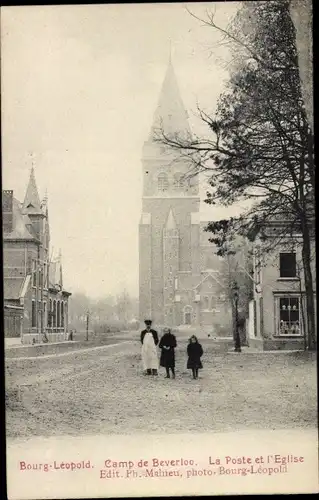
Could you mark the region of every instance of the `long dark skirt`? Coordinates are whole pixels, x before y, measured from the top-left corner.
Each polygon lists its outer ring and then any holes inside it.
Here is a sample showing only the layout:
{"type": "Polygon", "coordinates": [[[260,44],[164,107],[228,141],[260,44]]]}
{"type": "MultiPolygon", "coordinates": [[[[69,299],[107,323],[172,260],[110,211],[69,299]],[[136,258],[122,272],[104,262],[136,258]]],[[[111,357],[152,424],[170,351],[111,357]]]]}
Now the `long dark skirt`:
{"type": "Polygon", "coordinates": [[[203,367],[202,363],[200,358],[190,358],[189,356],[187,364],[187,369],[202,369],[203,367]]]}
{"type": "Polygon", "coordinates": [[[174,368],[175,366],[175,353],[173,348],[172,348],[169,350],[162,349],[160,360],[160,366],[167,368],[174,368]]]}

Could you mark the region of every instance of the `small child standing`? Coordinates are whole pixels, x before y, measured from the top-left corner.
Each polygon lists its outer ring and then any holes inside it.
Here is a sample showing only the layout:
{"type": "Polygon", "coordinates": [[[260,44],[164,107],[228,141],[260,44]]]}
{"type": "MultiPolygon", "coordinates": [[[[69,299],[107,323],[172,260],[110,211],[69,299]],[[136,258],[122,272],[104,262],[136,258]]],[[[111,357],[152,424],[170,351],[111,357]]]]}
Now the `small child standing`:
{"type": "Polygon", "coordinates": [[[193,379],[197,379],[198,377],[198,370],[202,368],[203,368],[201,360],[201,358],[203,354],[203,350],[201,345],[198,341],[197,337],[194,335],[190,337],[189,342],[187,349],[188,358],[187,365],[187,369],[192,369],[193,379]]]}

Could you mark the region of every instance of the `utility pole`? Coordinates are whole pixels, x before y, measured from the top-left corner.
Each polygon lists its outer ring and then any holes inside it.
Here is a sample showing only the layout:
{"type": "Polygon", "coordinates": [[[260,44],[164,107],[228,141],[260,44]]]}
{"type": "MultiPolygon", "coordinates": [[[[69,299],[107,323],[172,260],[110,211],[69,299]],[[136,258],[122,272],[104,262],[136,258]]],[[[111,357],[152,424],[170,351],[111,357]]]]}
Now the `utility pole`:
{"type": "Polygon", "coordinates": [[[89,311],[87,311],[86,320],[86,341],[90,340],[89,339],[89,311]]]}

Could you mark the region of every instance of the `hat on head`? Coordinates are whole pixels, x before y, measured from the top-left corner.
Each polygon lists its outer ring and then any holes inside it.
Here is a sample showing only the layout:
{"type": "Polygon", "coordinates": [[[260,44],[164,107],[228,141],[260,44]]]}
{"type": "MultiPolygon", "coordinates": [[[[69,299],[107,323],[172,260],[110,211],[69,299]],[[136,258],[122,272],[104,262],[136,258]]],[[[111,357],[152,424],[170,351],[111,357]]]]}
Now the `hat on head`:
{"type": "Polygon", "coordinates": [[[152,324],[152,320],[147,319],[145,320],[144,321],[146,325],[151,325],[152,324]]]}

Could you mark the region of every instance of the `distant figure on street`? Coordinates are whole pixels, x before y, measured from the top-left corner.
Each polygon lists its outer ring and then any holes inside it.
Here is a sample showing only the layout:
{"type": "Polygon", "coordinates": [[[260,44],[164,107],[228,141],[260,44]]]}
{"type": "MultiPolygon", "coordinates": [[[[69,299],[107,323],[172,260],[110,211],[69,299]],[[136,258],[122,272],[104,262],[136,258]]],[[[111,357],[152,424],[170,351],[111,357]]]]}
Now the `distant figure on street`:
{"type": "Polygon", "coordinates": [[[170,369],[172,373],[172,378],[175,378],[175,349],[177,345],[176,341],[176,337],[172,334],[170,328],[164,328],[162,337],[159,344],[159,348],[161,349],[160,366],[165,367],[166,371],[166,378],[170,378],[170,369]]]}
{"type": "Polygon", "coordinates": [[[197,337],[194,335],[190,337],[189,342],[187,349],[188,358],[187,365],[187,369],[192,369],[193,379],[197,379],[198,377],[198,370],[203,368],[201,360],[201,358],[203,354],[203,350],[201,345],[198,341],[197,337]]]}
{"type": "Polygon", "coordinates": [[[158,345],[158,335],[155,330],[151,329],[152,321],[150,320],[145,320],[146,329],[141,332],[142,354],[142,359],[143,367],[147,375],[158,375],[158,359],[156,346],[158,345]]]}

